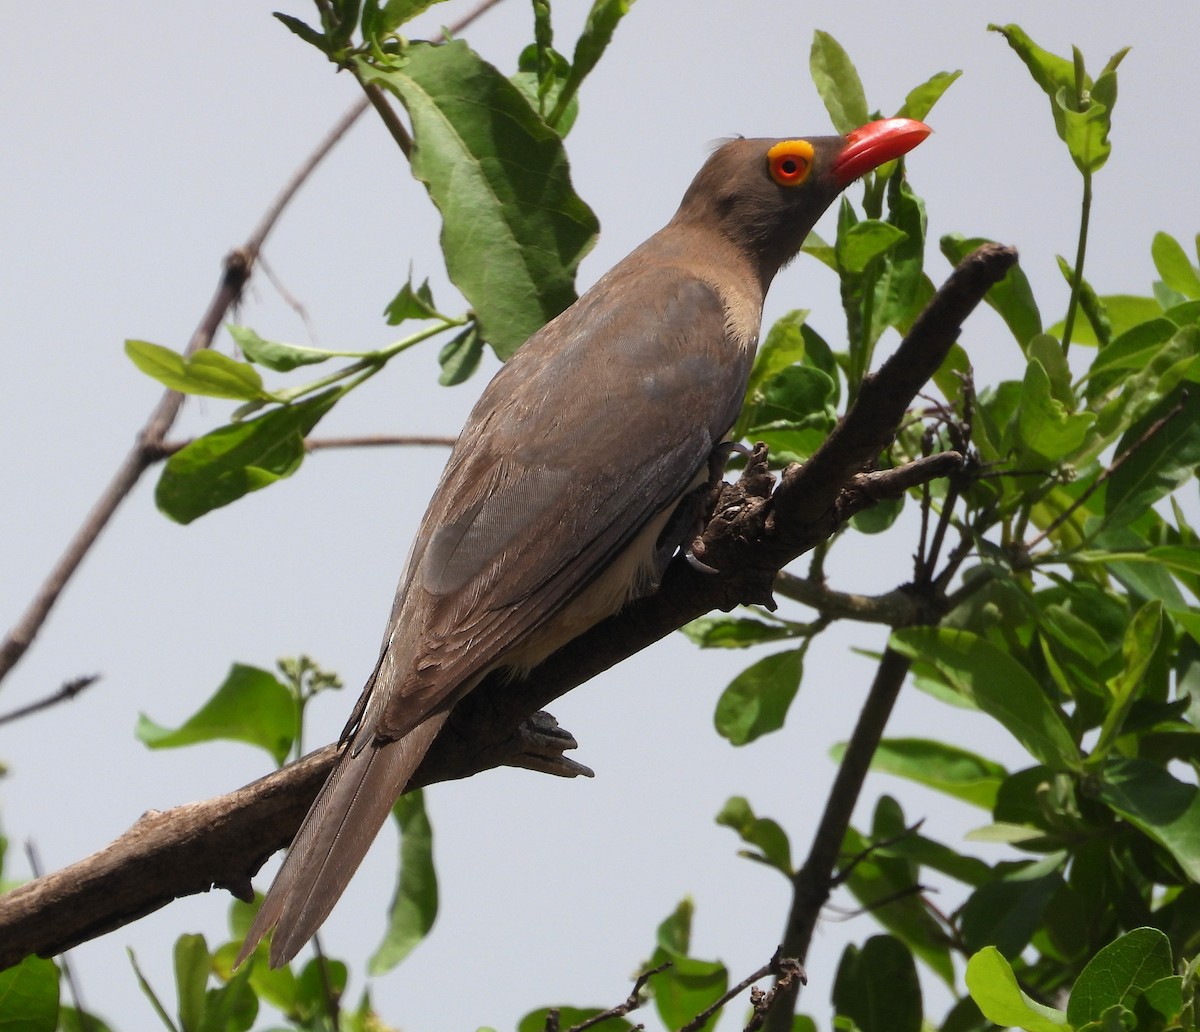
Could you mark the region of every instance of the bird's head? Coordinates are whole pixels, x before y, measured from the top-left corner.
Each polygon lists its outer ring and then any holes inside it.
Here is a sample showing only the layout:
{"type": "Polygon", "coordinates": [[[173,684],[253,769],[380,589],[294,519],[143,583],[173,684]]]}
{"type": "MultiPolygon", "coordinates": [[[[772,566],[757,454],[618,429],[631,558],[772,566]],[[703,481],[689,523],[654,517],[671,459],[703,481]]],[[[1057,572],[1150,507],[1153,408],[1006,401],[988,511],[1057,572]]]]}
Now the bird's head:
{"type": "Polygon", "coordinates": [[[892,118],[869,123],[844,136],[824,136],[777,139],[736,139],[721,145],[701,168],[685,195],[675,221],[717,230],[753,260],[760,270],[764,290],[778,269],[797,254],[810,230],[839,193],[862,175],[909,152],[931,133],[929,127],[914,119],[892,118]]]}

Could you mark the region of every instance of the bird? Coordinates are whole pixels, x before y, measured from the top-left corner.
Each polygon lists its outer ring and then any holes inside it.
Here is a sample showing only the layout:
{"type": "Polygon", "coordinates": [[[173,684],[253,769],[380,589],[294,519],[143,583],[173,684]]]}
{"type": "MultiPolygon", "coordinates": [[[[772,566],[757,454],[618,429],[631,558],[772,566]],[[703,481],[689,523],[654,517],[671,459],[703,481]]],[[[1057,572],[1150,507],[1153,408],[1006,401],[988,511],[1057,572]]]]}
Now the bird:
{"type": "Polygon", "coordinates": [[[715,148],[696,175],[671,220],[520,347],[487,385],[458,438],[420,525],[395,598],[378,660],[344,734],[340,756],[304,821],[247,934],[236,964],[241,964],[273,928],[268,962],[276,968],[289,962],[325,921],[454,706],[493,670],[526,673],[571,639],[656,587],[666,564],[690,539],[695,520],[672,520],[678,508],[710,479],[710,460],[739,416],[758,339],[764,296],[776,272],[796,255],[819,217],[852,181],[916,147],[932,131],[920,121],[899,117],[871,122],[842,136],[735,138],[715,148]]]}

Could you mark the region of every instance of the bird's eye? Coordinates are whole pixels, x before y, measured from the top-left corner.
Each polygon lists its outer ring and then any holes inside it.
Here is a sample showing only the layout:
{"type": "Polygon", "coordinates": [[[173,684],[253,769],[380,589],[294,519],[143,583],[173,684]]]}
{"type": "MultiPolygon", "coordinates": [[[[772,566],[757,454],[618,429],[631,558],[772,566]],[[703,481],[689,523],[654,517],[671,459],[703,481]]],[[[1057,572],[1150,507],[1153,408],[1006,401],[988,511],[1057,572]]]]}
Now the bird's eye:
{"type": "Polygon", "coordinates": [[[805,180],[811,167],[813,148],[806,140],[792,140],[776,144],[769,150],[767,156],[770,175],[777,184],[788,187],[797,186],[805,180]]]}

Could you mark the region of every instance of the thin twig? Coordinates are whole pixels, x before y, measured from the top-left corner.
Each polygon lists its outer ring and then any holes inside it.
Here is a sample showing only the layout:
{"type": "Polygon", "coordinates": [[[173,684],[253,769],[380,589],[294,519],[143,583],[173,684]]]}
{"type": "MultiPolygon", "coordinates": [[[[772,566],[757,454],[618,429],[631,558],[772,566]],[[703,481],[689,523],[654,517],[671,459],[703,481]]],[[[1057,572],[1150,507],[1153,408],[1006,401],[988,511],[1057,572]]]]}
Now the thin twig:
{"type": "Polygon", "coordinates": [[[632,990],[625,1001],[570,1028],[567,1032],[582,1032],[611,1018],[623,1017],[642,1006],[641,991],[651,977],[664,971],[673,965],[668,961],[638,975],[632,990]]]}
{"type": "Polygon", "coordinates": [[[305,449],[310,452],[322,450],[374,447],[411,446],[430,447],[452,447],[458,438],[449,436],[407,435],[364,435],[333,438],[309,438],[304,441],[305,449]]]}
{"type": "Polygon", "coordinates": [[[57,704],[74,698],[101,678],[98,673],[75,678],[65,683],[52,694],[34,702],[18,708],[0,716],[0,725],[12,722],[51,707],[57,704]]]}
{"type": "Polygon", "coordinates": [[[833,884],[838,885],[845,884],[856,867],[877,852],[909,837],[918,832],[924,822],[924,817],[895,835],[876,841],[872,841],[862,850],[847,861],[833,878],[833,884]]]}
{"type": "Polygon", "coordinates": [[[822,583],[815,583],[807,577],[799,577],[784,570],[775,578],[774,589],[777,594],[811,607],[829,619],[849,619],[857,622],[876,623],[894,627],[911,623],[918,613],[913,594],[903,589],[897,589],[878,596],[872,596],[832,590],[822,583]]]}
{"type": "MultiPolygon", "coordinates": [[[[453,447],[456,437],[424,435],[361,435],[331,438],[305,438],[304,445],[307,452],[326,450],[372,447],[394,447],[401,446],[424,447],[453,447]]],[[[189,440],[165,441],[158,450],[156,460],[168,458],[192,442],[189,440]]]]}
{"type": "Polygon", "coordinates": [[[792,958],[782,958],[779,962],[780,971],[775,973],[779,976],[773,987],[765,992],[751,987],[750,994],[753,1011],[751,1018],[744,1028],[743,1032],[757,1032],[763,1027],[775,998],[779,993],[789,991],[797,981],[801,984],[807,984],[807,977],[800,963],[792,958]]]}
{"type": "Polygon", "coordinates": [[[802,982],[806,982],[807,978],[799,962],[792,958],[781,958],[782,947],[778,947],[769,962],[731,988],[710,1006],[698,1014],[689,1022],[680,1028],[677,1032],[699,1032],[712,1017],[729,1002],[748,989],[756,982],[771,975],[775,975],[781,979],[797,973],[802,982]]]}
{"type": "Polygon", "coordinates": [[[288,306],[294,310],[304,325],[310,343],[314,345],[319,344],[315,327],[305,306],[288,290],[264,256],[260,254],[258,263],[262,271],[276,291],[288,306]]]}

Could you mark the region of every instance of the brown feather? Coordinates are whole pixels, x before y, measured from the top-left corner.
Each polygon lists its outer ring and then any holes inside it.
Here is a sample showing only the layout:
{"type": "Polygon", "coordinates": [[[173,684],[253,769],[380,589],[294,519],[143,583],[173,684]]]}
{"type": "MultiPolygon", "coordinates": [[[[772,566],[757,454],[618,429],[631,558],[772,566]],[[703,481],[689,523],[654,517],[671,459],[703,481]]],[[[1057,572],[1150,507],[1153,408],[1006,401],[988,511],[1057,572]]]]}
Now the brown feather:
{"type": "Polygon", "coordinates": [[[815,164],[801,188],[785,189],[770,179],[766,156],[773,140],[734,140],[715,151],[695,178],[674,218],[524,345],[487,386],[458,439],[422,523],[398,589],[381,654],[344,735],[348,746],[310,811],[251,929],[238,963],[273,925],[272,965],[288,961],[326,918],[456,701],[496,667],[528,668],[656,583],[664,544],[660,539],[678,502],[706,475],[709,457],[733,424],[742,402],[757,340],[764,292],[781,265],[797,253],[814,222],[840,190],[829,169],[847,142],[833,138],[810,138],[815,164]]]}

